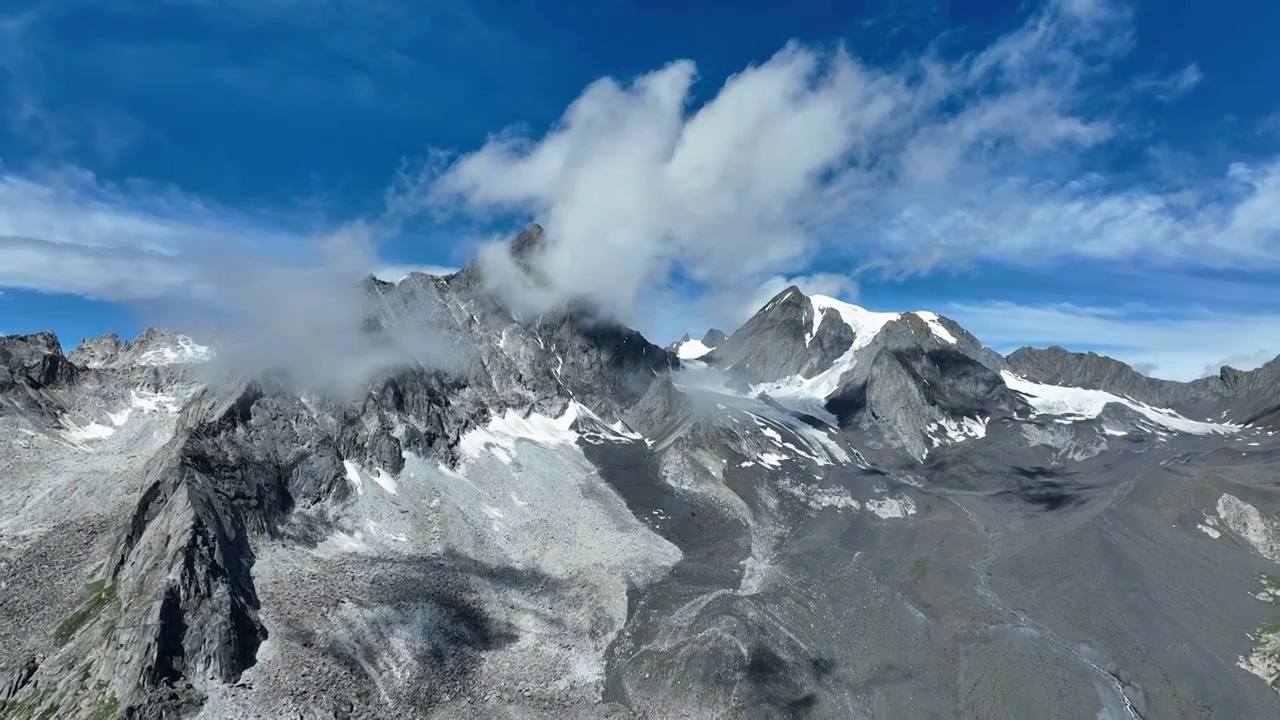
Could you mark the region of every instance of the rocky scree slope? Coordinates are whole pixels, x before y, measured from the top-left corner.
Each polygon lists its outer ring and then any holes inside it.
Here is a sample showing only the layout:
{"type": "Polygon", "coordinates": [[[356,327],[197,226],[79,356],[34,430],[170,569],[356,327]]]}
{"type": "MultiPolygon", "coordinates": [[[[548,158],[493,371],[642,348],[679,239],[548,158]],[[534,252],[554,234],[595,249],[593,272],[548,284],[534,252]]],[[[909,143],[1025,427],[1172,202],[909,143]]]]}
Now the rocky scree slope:
{"type": "MultiPolygon", "coordinates": [[[[0,716],[38,709],[72,717],[106,706],[126,708],[131,716],[158,716],[178,707],[197,707],[210,684],[235,682],[255,660],[255,652],[270,633],[260,620],[252,572],[256,539],[289,538],[305,543],[324,533],[326,514],[350,498],[347,463],[399,472],[410,454],[455,465],[462,434],[509,410],[560,417],[571,403],[582,400],[615,424],[643,397],[659,371],[673,368],[679,361],[634,332],[576,312],[519,324],[484,291],[475,268],[447,277],[416,274],[396,285],[368,279],[371,342],[425,316],[433,331],[455,340],[463,366],[454,373],[408,365],[374,381],[363,400],[353,404],[295,395],[285,380],[222,381],[196,390],[177,417],[173,438],[141,468],[141,493],[111,552],[86,585],[94,592],[76,612],[84,624],[55,639],[63,647],[21,659],[21,669],[2,700],[0,716]]],[[[185,339],[151,330],[128,344],[111,335],[86,342],[67,358],[52,334],[0,339],[3,401],[13,413],[39,417],[45,432],[57,433],[59,419],[73,403],[72,388],[89,376],[133,371],[123,382],[135,381],[140,369],[207,360],[209,351],[185,339]]],[[[527,247],[528,232],[515,245],[527,247]]]]}

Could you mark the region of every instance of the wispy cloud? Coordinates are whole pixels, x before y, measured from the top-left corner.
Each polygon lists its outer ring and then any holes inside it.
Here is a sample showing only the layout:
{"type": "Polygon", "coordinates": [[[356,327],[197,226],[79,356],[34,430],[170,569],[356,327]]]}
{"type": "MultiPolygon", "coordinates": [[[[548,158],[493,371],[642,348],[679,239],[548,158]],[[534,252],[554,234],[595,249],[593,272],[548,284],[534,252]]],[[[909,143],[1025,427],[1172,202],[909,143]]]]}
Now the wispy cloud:
{"type": "Polygon", "coordinates": [[[1065,304],[1025,305],[1003,302],[952,304],[941,310],[997,351],[1008,352],[1020,347],[1059,344],[1076,351],[1095,350],[1122,360],[1160,378],[1187,380],[1216,372],[1223,364],[1250,370],[1280,354],[1280,312],[1219,312],[1200,310],[1176,312],[1140,305],[1117,307],[1093,307],[1065,304]]]}
{"type": "Polygon", "coordinates": [[[387,368],[410,362],[450,368],[457,362],[447,338],[420,318],[407,317],[376,339],[365,330],[369,298],[360,283],[369,272],[389,269],[376,253],[384,228],[356,221],[313,236],[280,230],[268,219],[236,212],[165,187],[136,183],[118,186],[101,183],[85,170],[67,169],[37,178],[0,173],[0,286],[88,296],[138,306],[192,332],[219,338],[219,366],[247,376],[272,373],[312,390],[343,394],[358,391],[364,381],[387,368]]]}
{"type": "Polygon", "coordinates": [[[5,119],[8,132],[39,149],[43,156],[57,157],[79,150],[87,150],[97,161],[108,164],[113,162],[139,138],[143,128],[137,120],[117,110],[91,105],[54,109],[47,102],[48,80],[45,70],[49,51],[34,36],[51,8],[35,3],[22,10],[9,13],[0,12],[0,113],[5,119]]]}
{"type": "Polygon", "coordinates": [[[1171,102],[1180,98],[1200,84],[1204,78],[1203,73],[1197,63],[1191,63],[1179,71],[1167,76],[1142,79],[1136,83],[1136,87],[1139,91],[1148,93],[1162,102],[1171,102]]]}
{"type": "Polygon", "coordinates": [[[1264,118],[1258,123],[1256,133],[1259,135],[1273,135],[1280,136],[1280,110],[1279,110],[1264,118]]]}
{"type": "Polygon", "coordinates": [[[305,249],[305,238],[172,189],[136,183],[126,186],[101,184],[93,174],[74,167],[27,177],[3,171],[0,165],[0,286],[80,294],[111,300],[128,300],[209,293],[201,267],[207,254],[245,256],[271,248],[280,250],[305,249]]]}

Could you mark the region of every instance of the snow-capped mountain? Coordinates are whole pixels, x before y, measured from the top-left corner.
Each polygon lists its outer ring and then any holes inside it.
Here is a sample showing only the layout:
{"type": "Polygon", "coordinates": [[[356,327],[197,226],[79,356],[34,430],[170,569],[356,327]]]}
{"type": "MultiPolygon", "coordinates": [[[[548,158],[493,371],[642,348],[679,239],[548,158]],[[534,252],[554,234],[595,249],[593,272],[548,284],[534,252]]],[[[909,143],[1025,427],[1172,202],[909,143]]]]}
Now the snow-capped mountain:
{"type": "MultiPolygon", "coordinates": [[[[1274,631],[1280,539],[1277,488],[1280,363],[1188,383],[1159,382],[1100,355],[1025,349],[1002,358],[950,319],[929,312],[883,313],[787,288],[729,336],[717,331],[664,348],[583,308],[522,320],[487,289],[480,265],[450,275],[367,281],[364,327],[371,353],[412,334],[448,349],[400,361],[366,379],[355,399],[299,389],[284,371],[250,378],[217,371],[218,353],[186,337],[152,330],[128,344],[113,335],[88,341],[67,356],[52,334],[0,338],[0,666],[0,717],[804,717],[1273,716],[1280,713],[1280,634],[1274,631]]],[[[544,238],[535,225],[512,243],[517,260],[544,238]]]]}

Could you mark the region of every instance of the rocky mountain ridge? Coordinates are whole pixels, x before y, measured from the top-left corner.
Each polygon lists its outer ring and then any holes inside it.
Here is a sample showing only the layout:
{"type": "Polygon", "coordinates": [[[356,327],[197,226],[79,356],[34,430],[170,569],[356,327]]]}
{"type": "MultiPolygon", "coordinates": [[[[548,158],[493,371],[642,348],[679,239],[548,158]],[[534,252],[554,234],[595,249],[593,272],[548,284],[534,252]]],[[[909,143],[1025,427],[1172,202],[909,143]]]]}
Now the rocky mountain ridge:
{"type": "MultiPolygon", "coordinates": [[[[1268,622],[1256,578],[1280,558],[1272,421],[1280,397],[1275,364],[1183,385],[1149,380],[1110,359],[1052,349],[999,356],[951,320],[929,313],[875,313],[788,287],[738,330],[661,348],[577,304],[562,313],[523,320],[486,286],[481,265],[450,275],[367,281],[364,332],[372,348],[418,332],[449,348],[450,364],[407,361],[373,376],[354,400],[298,390],[285,372],[251,379],[198,371],[217,354],[184,337],[151,330],[129,344],[105,335],[65,355],[53,334],[0,338],[0,560],[7,597],[0,605],[0,664],[8,671],[0,717],[264,717],[721,716],[1024,715],[1052,705],[1063,715],[1178,716],[1205,705],[1221,713],[1261,717],[1280,707],[1268,622]],[[1116,624],[1137,596],[1151,622],[1116,624]],[[1153,664],[1148,656],[1181,645],[1184,653],[1153,664]]],[[[533,226],[512,243],[517,262],[536,250],[545,233],[533,226]]]]}

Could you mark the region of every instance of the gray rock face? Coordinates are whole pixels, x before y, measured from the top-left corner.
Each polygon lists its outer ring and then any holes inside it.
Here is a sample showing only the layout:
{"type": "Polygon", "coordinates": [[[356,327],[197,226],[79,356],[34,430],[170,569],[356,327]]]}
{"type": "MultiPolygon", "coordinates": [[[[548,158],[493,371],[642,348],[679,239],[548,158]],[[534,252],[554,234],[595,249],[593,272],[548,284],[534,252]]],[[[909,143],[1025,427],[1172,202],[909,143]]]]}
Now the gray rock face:
{"type": "Polygon", "coordinates": [[[1185,402],[1199,392],[1212,393],[1212,388],[1191,384],[1161,380],[1144,376],[1123,362],[1093,353],[1072,353],[1059,346],[1044,349],[1022,348],[1010,354],[1007,359],[1011,371],[1038,382],[1103,390],[1140,399],[1145,402],[1164,406],[1173,403],[1185,402]]]}
{"type": "Polygon", "coordinates": [[[84,339],[79,346],[68,355],[68,359],[80,366],[92,368],[99,368],[106,365],[117,356],[121,349],[123,344],[117,333],[111,332],[96,338],[84,339]]]}
{"type": "Polygon", "coordinates": [[[703,344],[711,348],[717,348],[723,344],[727,339],[727,335],[721,330],[715,328],[711,328],[706,331],[701,340],[703,344]]]}
{"type": "Polygon", "coordinates": [[[0,368],[4,373],[0,378],[4,388],[8,389],[20,384],[30,387],[50,387],[60,383],[74,381],[76,373],[74,365],[63,355],[60,344],[53,333],[44,332],[30,335],[0,336],[0,368]]]}
{"type": "Polygon", "coordinates": [[[146,703],[151,688],[191,683],[199,688],[211,682],[233,682],[253,663],[259,644],[269,636],[258,617],[259,606],[252,577],[252,537],[281,537],[290,514],[344,499],[349,491],[337,443],[295,398],[252,385],[202,391],[183,411],[175,439],[148,465],[141,497],[121,539],[108,576],[121,602],[120,629],[107,645],[122,650],[114,662],[121,679],[115,690],[130,705],[146,703]]]}
{"type": "MultiPolygon", "coordinates": [[[[368,350],[411,347],[419,353],[380,370],[354,398],[302,393],[287,376],[210,380],[153,360],[189,357],[177,337],[155,331],[127,344],[107,336],[84,344],[68,360],[51,334],[0,339],[0,628],[0,666],[0,717],[787,717],[1119,715],[1273,717],[1280,710],[1266,651],[1249,637],[1275,619],[1256,587],[1280,541],[1274,438],[1265,427],[1280,405],[1280,363],[1181,385],[1148,380],[1110,359],[1048,350],[999,357],[949,319],[907,313],[859,333],[831,309],[820,319],[798,288],[784,290],[730,337],[708,331],[709,357],[689,364],[579,303],[557,314],[521,319],[485,289],[479,266],[443,278],[415,273],[398,283],[366,281],[368,350]],[[1174,431],[1119,403],[1087,418],[1038,412],[1000,376],[1005,368],[1036,381],[1090,387],[1212,416],[1254,425],[1213,434],[1174,431]]],[[[512,246],[527,272],[545,232],[531,226],[512,246]]]]}
{"type": "Polygon", "coordinates": [[[976,421],[984,425],[992,419],[1012,417],[1025,406],[1020,398],[1007,388],[986,354],[982,346],[969,338],[950,343],[936,336],[923,320],[911,313],[887,325],[864,350],[857,364],[841,378],[840,386],[827,400],[827,407],[840,418],[842,424],[873,428],[891,442],[900,446],[913,458],[922,459],[931,448],[930,437],[936,427],[956,425],[976,421]]]}
{"type": "Polygon", "coordinates": [[[56,390],[60,386],[76,382],[78,370],[62,353],[60,344],[54,334],[45,332],[30,335],[0,336],[0,415],[10,412],[27,412],[41,417],[46,422],[57,415],[60,405],[56,390]]]}
{"type": "Polygon", "coordinates": [[[717,365],[733,371],[753,383],[775,381],[792,376],[810,377],[831,367],[832,363],[850,348],[854,340],[854,333],[833,310],[826,309],[816,332],[812,330],[815,322],[814,307],[808,298],[796,286],[790,286],[778,294],[731,336],[721,342],[712,357],[717,365]]]}

